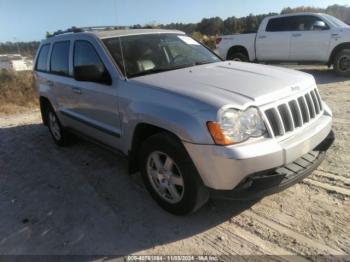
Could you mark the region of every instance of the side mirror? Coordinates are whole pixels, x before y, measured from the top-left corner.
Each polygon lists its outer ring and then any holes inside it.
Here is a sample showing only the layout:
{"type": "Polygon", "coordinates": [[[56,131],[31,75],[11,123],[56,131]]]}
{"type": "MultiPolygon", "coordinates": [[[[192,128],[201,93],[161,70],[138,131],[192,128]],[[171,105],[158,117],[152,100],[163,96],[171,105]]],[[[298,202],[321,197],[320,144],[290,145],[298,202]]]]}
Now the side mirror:
{"type": "Polygon", "coordinates": [[[112,81],[110,76],[106,69],[105,69],[103,65],[83,65],[79,66],[75,66],[74,69],[74,76],[75,80],[79,81],[83,81],[100,83],[110,85],[112,81]]]}
{"type": "Polygon", "coordinates": [[[317,21],[313,24],[312,29],[313,30],[324,30],[328,29],[328,27],[325,22],[321,21],[317,21]]]}

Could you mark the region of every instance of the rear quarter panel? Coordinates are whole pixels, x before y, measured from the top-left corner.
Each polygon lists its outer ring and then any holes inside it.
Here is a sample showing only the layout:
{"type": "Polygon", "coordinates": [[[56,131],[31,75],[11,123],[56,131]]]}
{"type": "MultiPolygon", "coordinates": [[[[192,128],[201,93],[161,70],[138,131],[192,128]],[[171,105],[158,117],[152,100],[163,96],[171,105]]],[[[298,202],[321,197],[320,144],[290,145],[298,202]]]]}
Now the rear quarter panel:
{"type": "Polygon", "coordinates": [[[222,36],[222,40],[220,43],[218,48],[220,56],[224,59],[227,59],[227,56],[229,51],[231,47],[240,46],[244,47],[247,51],[249,56],[249,60],[251,61],[255,60],[255,40],[256,34],[254,33],[250,33],[252,34],[238,34],[232,35],[222,36]]]}

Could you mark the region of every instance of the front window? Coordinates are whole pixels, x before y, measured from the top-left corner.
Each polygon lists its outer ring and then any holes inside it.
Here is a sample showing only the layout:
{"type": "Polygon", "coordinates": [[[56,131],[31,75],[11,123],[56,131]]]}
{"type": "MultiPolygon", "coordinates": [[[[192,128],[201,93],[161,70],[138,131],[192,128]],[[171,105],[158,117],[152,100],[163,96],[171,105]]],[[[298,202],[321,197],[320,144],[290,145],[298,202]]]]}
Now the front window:
{"type": "Polygon", "coordinates": [[[124,72],[127,77],[133,77],[183,68],[197,65],[217,62],[221,61],[221,59],[199,43],[193,39],[185,35],[171,34],[145,34],[141,35],[125,36],[115,38],[111,38],[103,40],[117,64],[124,72]]]}

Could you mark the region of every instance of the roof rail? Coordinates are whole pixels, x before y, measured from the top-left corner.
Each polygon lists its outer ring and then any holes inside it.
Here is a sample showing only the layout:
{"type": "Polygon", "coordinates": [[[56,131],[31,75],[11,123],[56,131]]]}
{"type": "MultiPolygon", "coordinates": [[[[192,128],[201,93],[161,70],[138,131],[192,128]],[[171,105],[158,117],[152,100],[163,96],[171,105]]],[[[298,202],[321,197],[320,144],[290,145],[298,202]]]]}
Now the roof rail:
{"type": "Polygon", "coordinates": [[[76,27],[74,26],[65,30],[59,30],[51,34],[48,34],[47,36],[48,38],[63,34],[72,33],[77,33],[91,31],[101,31],[114,30],[127,29],[130,27],[124,26],[99,26],[81,27],[76,27]]]}

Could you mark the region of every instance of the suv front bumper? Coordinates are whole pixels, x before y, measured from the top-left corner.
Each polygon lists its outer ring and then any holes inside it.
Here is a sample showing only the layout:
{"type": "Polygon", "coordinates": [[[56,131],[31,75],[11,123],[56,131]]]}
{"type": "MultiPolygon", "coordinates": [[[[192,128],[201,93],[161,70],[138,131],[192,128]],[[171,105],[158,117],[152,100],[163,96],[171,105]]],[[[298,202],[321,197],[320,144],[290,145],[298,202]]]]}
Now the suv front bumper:
{"type": "MultiPolygon", "coordinates": [[[[230,146],[204,145],[194,144],[183,142],[192,159],[205,185],[211,189],[224,190],[231,190],[242,184],[251,176],[261,171],[270,172],[287,165],[290,164],[314,150],[322,143],[332,144],[332,134],[331,130],[332,122],[332,117],[326,113],[316,121],[303,130],[301,130],[291,137],[285,140],[279,142],[272,138],[263,140],[255,143],[246,144],[244,143],[230,146]]],[[[305,174],[296,176],[301,178],[297,181],[309,174],[322,162],[324,153],[317,158],[314,165],[310,166],[305,174]]],[[[322,151],[329,149],[324,147],[322,151]]]]}

